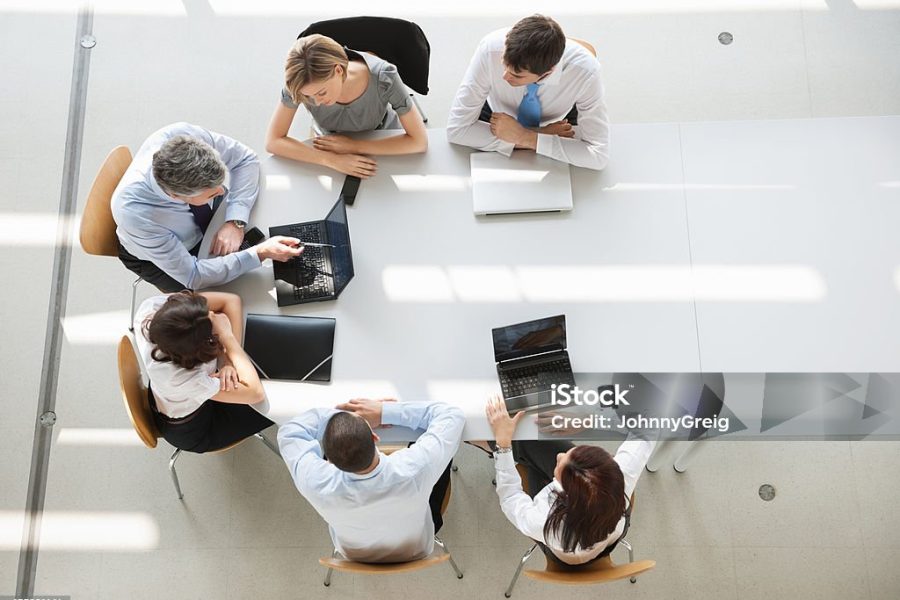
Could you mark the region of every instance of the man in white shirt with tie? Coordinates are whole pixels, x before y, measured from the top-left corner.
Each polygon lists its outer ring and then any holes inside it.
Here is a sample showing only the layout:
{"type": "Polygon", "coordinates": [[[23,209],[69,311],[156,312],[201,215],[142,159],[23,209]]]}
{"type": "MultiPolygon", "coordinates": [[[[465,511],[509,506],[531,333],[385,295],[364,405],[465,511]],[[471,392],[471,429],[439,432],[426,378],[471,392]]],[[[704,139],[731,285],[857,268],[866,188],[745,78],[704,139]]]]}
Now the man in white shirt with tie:
{"type": "Polygon", "coordinates": [[[496,151],[508,156],[517,148],[529,149],[548,157],[577,166],[598,170],[604,169],[608,161],[609,130],[598,61],[585,47],[566,37],[557,23],[549,17],[535,15],[521,20],[508,30],[498,30],[482,38],[454,99],[448,120],[447,133],[450,142],[487,151],[496,151]]]}
{"type": "Polygon", "coordinates": [[[433,552],[435,534],[442,524],[440,506],[449,483],[451,459],[458,449],[465,421],[464,414],[458,407],[436,402],[399,402],[376,400],[353,400],[334,409],[311,409],[281,426],[278,435],[280,452],[299,491],[328,524],[335,550],[348,559],[359,562],[382,563],[405,562],[424,558],[433,552]],[[380,439],[372,429],[384,425],[394,425],[424,431],[412,446],[387,455],[380,453],[374,443],[380,439]]]}

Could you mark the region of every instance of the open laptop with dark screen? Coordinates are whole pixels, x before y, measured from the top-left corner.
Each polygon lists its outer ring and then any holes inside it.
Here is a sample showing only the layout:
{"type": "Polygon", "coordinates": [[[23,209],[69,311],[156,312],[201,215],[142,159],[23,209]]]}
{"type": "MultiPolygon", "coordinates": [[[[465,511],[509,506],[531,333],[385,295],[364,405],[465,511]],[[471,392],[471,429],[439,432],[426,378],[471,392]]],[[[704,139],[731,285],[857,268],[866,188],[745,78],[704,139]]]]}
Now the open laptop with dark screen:
{"type": "Polygon", "coordinates": [[[551,317],[492,329],[495,360],[504,399],[509,413],[544,408],[551,405],[551,385],[567,384],[574,386],[575,382],[567,350],[565,315],[551,317]]]}
{"type": "Polygon", "coordinates": [[[270,236],[282,235],[298,238],[304,243],[304,250],[301,255],[286,262],[274,262],[275,285],[278,307],[310,302],[336,299],[354,276],[354,271],[346,207],[343,199],[339,199],[324,220],[279,226],[269,228],[270,236]]]}

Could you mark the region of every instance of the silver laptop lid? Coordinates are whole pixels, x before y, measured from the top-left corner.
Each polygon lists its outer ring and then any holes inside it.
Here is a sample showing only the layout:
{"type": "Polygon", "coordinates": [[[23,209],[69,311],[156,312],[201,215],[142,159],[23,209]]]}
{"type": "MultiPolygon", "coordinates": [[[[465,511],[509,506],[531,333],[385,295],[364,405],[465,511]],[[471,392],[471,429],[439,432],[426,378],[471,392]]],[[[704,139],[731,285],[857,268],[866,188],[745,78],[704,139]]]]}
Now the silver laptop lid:
{"type": "Polygon", "coordinates": [[[470,155],[474,213],[478,215],[530,212],[564,211],[571,210],[573,205],[569,165],[529,151],[514,151],[510,158],[496,152],[476,152],[470,155]]]}

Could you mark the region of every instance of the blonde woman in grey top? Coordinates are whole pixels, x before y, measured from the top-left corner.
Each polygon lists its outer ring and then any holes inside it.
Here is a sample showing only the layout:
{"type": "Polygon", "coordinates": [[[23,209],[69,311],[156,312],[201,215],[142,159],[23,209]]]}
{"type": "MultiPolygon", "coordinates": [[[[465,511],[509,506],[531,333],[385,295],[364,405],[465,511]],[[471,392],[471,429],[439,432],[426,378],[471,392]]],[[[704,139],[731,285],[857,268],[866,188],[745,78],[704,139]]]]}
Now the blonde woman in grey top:
{"type": "Polygon", "coordinates": [[[272,154],[300,161],[323,165],[343,173],[365,178],[375,175],[376,165],[373,155],[398,155],[424,152],[427,147],[427,134],[424,123],[397,71],[395,66],[369,53],[346,49],[330,38],[320,35],[312,35],[297,39],[288,56],[285,69],[285,86],[270,123],[266,141],[266,150],[272,154]],[[311,145],[288,136],[296,110],[303,103],[321,129],[328,133],[312,140],[311,145]],[[372,131],[378,129],[403,129],[402,133],[373,140],[359,140],[344,134],[372,131]]]}

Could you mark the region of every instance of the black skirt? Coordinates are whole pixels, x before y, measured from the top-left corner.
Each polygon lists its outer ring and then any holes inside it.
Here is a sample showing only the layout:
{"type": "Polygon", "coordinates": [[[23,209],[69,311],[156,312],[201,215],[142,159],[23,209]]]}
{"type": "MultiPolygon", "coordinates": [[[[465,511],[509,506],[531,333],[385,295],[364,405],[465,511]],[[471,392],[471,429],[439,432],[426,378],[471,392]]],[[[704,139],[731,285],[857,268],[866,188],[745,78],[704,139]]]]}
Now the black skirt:
{"type": "Polygon", "coordinates": [[[266,429],[274,423],[249,405],[224,403],[210,399],[203,403],[197,410],[183,418],[171,418],[159,412],[152,391],[148,390],[151,410],[155,423],[163,438],[173,446],[188,452],[203,453],[221,449],[266,429]]]}

